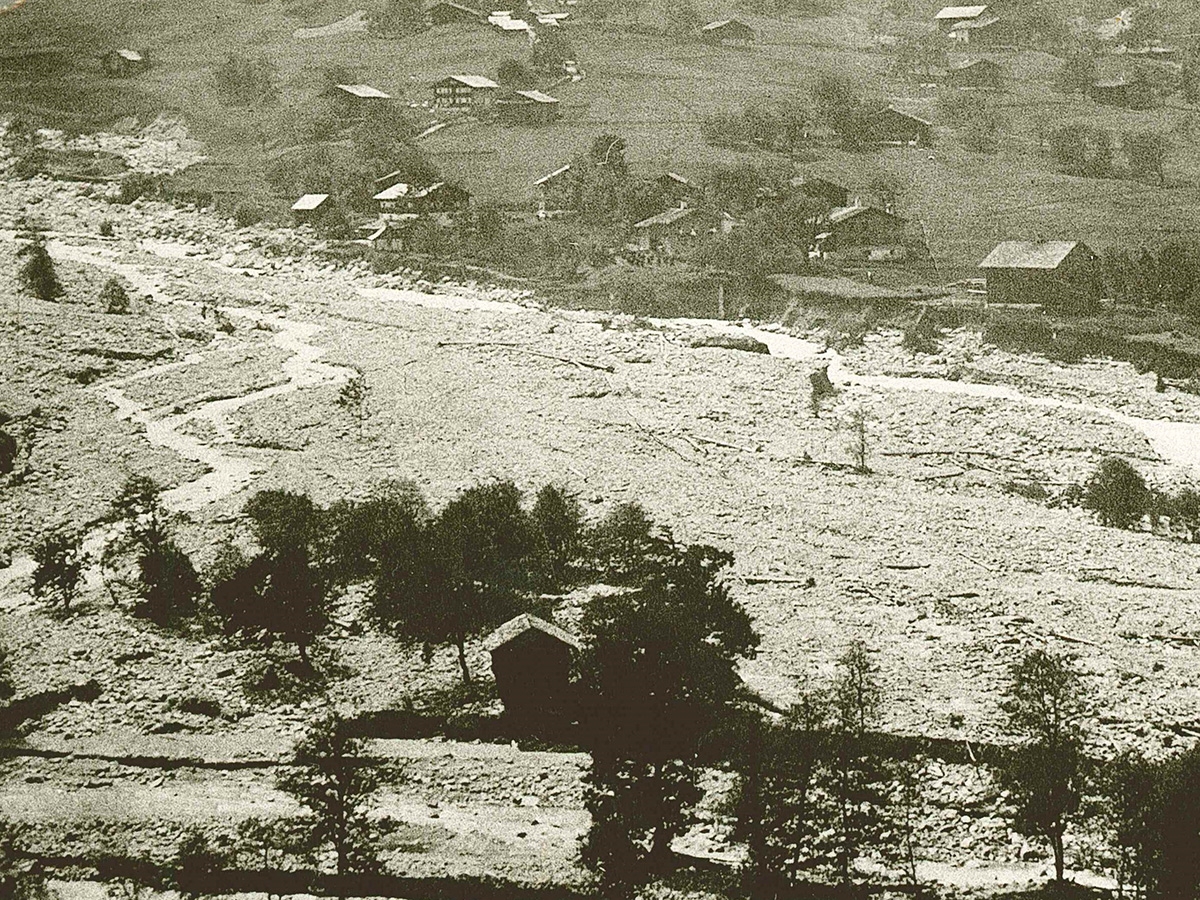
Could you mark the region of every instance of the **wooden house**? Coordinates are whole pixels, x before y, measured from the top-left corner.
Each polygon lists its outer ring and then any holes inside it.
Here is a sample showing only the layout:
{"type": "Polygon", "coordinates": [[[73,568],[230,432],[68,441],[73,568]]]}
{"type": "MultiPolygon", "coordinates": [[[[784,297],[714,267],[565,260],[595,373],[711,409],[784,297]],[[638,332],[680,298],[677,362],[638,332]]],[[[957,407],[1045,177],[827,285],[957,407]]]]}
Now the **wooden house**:
{"type": "Polygon", "coordinates": [[[367,84],[336,84],[329,93],[331,98],[337,105],[343,115],[357,115],[374,106],[388,104],[392,101],[391,95],[379,89],[367,84]]]}
{"type": "Polygon", "coordinates": [[[1000,65],[990,60],[976,60],[972,61],[964,61],[950,67],[944,79],[946,86],[957,89],[972,90],[999,90],[1003,87],[1004,73],[1000,65]]]}
{"type": "Polygon", "coordinates": [[[988,302],[1009,303],[1038,303],[1068,311],[1086,311],[1095,307],[1099,301],[1101,289],[1100,258],[1088,247],[1080,241],[1007,241],[999,244],[980,262],[979,267],[985,273],[988,302]]]}
{"type": "Polygon", "coordinates": [[[849,206],[850,189],[834,181],[810,174],[804,174],[790,180],[789,185],[793,191],[824,202],[831,208],[849,206]]]}
{"type": "Polygon", "coordinates": [[[473,110],[489,109],[495,105],[499,91],[499,84],[484,76],[470,75],[453,75],[436,82],[433,87],[433,102],[436,107],[473,110]]]}
{"type": "Polygon", "coordinates": [[[675,207],[664,211],[634,224],[632,237],[625,249],[638,256],[668,259],[679,256],[695,245],[707,235],[714,233],[717,224],[712,216],[702,212],[694,207],[675,207]]]}
{"type": "Polygon", "coordinates": [[[571,165],[569,163],[538,179],[534,183],[538,204],[538,217],[543,218],[568,208],[572,205],[570,177],[571,165]]]}
{"type": "Polygon", "coordinates": [[[823,230],[815,236],[817,254],[874,261],[905,258],[906,254],[907,220],[889,211],[876,207],[856,204],[832,209],[819,225],[823,230]]]}
{"type": "Polygon", "coordinates": [[[950,37],[957,42],[975,49],[983,50],[1010,49],[1018,45],[1020,36],[1014,20],[993,14],[989,11],[978,18],[957,23],[949,33],[950,37]]]}
{"type": "Polygon", "coordinates": [[[507,715],[520,720],[537,720],[544,717],[558,718],[573,711],[573,694],[571,675],[575,655],[582,650],[582,642],[568,631],[526,612],[503,624],[484,640],[484,646],[491,656],[491,666],[497,689],[507,715]]]}
{"type": "Polygon", "coordinates": [[[321,217],[330,206],[330,198],[328,194],[311,193],[301,196],[291,207],[292,218],[296,225],[314,222],[321,217]]]}
{"type": "Polygon", "coordinates": [[[941,8],[934,16],[934,23],[940,31],[948,33],[964,23],[976,20],[987,13],[988,5],[961,5],[941,8]]]}
{"type": "Polygon", "coordinates": [[[559,100],[538,90],[518,90],[498,100],[496,104],[497,117],[504,123],[512,125],[543,125],[555,121],[561,114],[559,100]]]}
{"type": "Polygon", "coordinates": [[[904,112],[891,105],[877,112],[871,124],[875,141],[882,144],[917,146],[924,147],[931,146],[933,142],[933,126],[931,122],[915,115],[904,112]]]}
{"type": "Polygon", "coordinates": [[[685,177],[674,172],[667,172],[655,178],[655,185],[659,196],[665,205],[674,206],[690,205],[703,198],[703,190],[697,185],[685,177]]]}
{"type": "Polygon", "coordinates": [[[437,182],[426,186],[420,187],[403,182],[396,182],[382,191],[374,195],[380,214],[387,218],[395,215],[449,213],[465,209],[469,203],[469,195],[466,190],[446,182],[437,182]]]}
{"type": "Polygon", "coordinates": [[[486,23],[487,17],[484,12],[449,0],[442,0],[426,8],[426,14],[431,25],[436,26],[453,25],[457,24],[470,25],[486,23]]]}
{"type": "Polygon", "coordinates": [[[144,53],[130,49],[125,48],[106,51],[101,57],[101,64],[106,74],[112,77],[131,77],[149,68],[149,60],[144,53]]]}
{"type": "Polygon", "coordinates": [[[724,19],[707,23],[699,29],[699,37],[703,42],[716,46],[749,47],[753,45],[757,35],[751,27],[737,19],[724,19]]]}
{"type": "Polygon", "coordinates": [[[375,251],[392,253],[409,253],[415,250],[419,230],[417,226],[420,216],[413,214],[401,214],[392,216],[382,221],[366,227],[367,235],[363,241],[375,251]]]}

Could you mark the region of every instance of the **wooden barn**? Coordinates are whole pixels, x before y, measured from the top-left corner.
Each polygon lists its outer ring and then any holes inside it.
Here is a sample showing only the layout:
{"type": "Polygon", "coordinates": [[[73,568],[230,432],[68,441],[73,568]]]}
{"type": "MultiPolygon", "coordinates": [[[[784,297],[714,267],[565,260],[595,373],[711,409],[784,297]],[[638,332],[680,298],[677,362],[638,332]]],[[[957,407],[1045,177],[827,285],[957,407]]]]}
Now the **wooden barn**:
{"type": "Polygon", "coordinates": [[[757,36],[751,27],[737,19],[724,19],[707,23],[699,29],[699,37],[703,42],[716,46],[751,47],[754,43],[757,36]]]}
{"type": "Polygon", "coordinates": [[[469,194],[465,189],[446,182],[438,182],[421,187],[397,181],[372,197],[377,202],[380,213],[387,218],[392,215],[445,213],[459,211],[466,208],[469,203],[469,194]]]}
{"type": "Polygon", "coordinates": [[[558,119],[561,114],[560,102],[555,98],[538,90],[518,90],[497,101],[496,106],[497,117],[503,123],[513,125],[541,125],[548,124],[558,119]]]}
{"type": "Polygon", "coordinates": [[[703,215],[694,207],[675,207],[638,222],[632,226],[633,236],[625,249],[641,256],[653,256],[663,258],[671,258],[677,256],[696,243],[712,230],[713,224],[710,216],[703,215]]]}
{"type": "Polygon", "coordinates": [[[814,199],[822,201],[832,208],[848,206],[850,193],[848,188],[832,180],[809,174],[804,174],[791,179],[789,185],[795,192],[814,199]]]}
{"type": "Polygon", "coordinates": [[[933,126],[931,122],[912,114],[906,113],[892,106],[888,106],[877,113],[872,123],[875,141],[882,144],[917,146],[922,147],[932,146],[933,141],[933,126]]]}
{"type": "Polygon", "coordinates": [[[391,95],[379,89],[367,84],[338,84],[333,86],[329,94],[331,98],[338,106],[343,115],[359,115],[369,108],[384,104],[389,104],[392,100],[391,95]]]}
{"type": "Polygon", "coordinates": [[[498,692],[507,714],[520,719],[556,717],[571,711],[573,694],[571,680],[574,657],[583,647],[578,638],[558,626],[527,613],[509,620],[488,636],[484,643],[491,656],[491,665],[498,692]]]}
{"type": "Polygon", "coordinates": [[[296,225],[315,222],[330,206],[328,194],[313,193],[304,195],[297,199],[291,207],[293,220],[296,225]]]}
{"type": "Polygon", "coordinates": [[[948,87],[966,90],[998,90],[1002,88],[1004,80],[1004,71],[1000,65],[990,60],[963,61],[953,66],[947,71],[944,82],[948,87]]]}
{"type": "Polygon", "coordinates": [[[460,24],[485,24],[487,20],[486,13],[448,0],[443,0],[428,7],[426,13],[431,25],[438,26],[460,24]]]}
{"type": "Polygon", "coordinates": [[[989,6],[983,5],[944,6],[934,15],[934,22],[938,29],[947,33],[964,23],[977,20],[987,12],[989,6]]]}
{"type": "Polygon", "coordinates": [[[571,206],[571,185],[569,176],[572,168],[569,163],[535,180],[534,185],[538,203],[538,216],[543,218],[553,213],[558,213],[571,206]]]}
{"type": "Polygon", "coordinates": [[[484,76],[470,75],[452,75],[433,84],[433,104],[438,107],[473,110],[489,109],[495,104],[499,90],[499,84],[484,76]]]}
{"type": "Polygon", "coordinates": [[[685,177],[674,172],[667,172],[655,178],[655,183],[659,196],[665,204],[672,206],[681,206],[691,204],[703,198],[703,190],[697,185],[685,177]]]}
{"type": "Polygon", "coordinates": [[[950,32],[950,37],[957,42],[979,50],[1015,48],[1019,42],[1019,35],[1014,20],[1006,19],[988,12],[978,18],[957,23],[950,32]]]}
{"type": "Polygon", "coordinates": [[[415,226],[421,217],[414,214],[400,214],[364,228],[368,232],[364,242],[373,249],[381,252],[396,253],[413,252],[416,248],[416,241],[419,236],[419,229],[415,226]]]}
{"type": "Polygon", "coordinates": [[[907,220],[884,209],[856,204],[832,209],[820,225],[822,231],[816,237],[817,250],[821,255],[877,261],[900,259],[906,257],[907,220]]]}
{"type": "Polygon", "coordinates": [[[112,77],[131,77],[149,68],[149,61],[144,53],[127,48],[110,50],[101,56],[101,64],[106,74],[112,77]]]}
{"type": "Polygon", "coordinates": [[[1007,303],[1039,303],[1065,311],[1086,311],[1095,307],[1100,299],[1101,279],[1099,256],[1080,241],[1008,241],[998,244],[981,262],[978,267],[985,273],[988,302],[1007,303]]]}

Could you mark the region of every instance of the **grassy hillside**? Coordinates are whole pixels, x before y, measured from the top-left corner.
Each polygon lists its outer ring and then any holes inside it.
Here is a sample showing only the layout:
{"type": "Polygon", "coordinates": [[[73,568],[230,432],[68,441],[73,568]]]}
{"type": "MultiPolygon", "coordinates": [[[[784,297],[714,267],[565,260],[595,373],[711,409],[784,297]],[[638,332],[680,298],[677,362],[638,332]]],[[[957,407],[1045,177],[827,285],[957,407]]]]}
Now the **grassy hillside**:
{"type": "MultiPolygon", "coordinates": [[[[423,140],[423,147],[443,172],[463,180],[481,201],[527,203],[535,178],[563,164],[599,132],[624,135],[636,174],[654,175],[668,168],[699,179],[716,166],[747,160],[821,170],[862,191],[881,171],[898,175],[907,185],[898,205],[923,226],[942,278],[963,277],[996,241],[1004,238],[1077,237],[1101,249],[1194,235],[1200,209],[1200,157],[1195,153],[1200,115],[1179,100],[1150,111],[1117,110],[1054,92],[1052,85],[1060,60],[1041,52],[991,54],[1010,74],[1010,88],[999,101],[1011,119],[997,154],[966,152],[944,119],[935,90],[895,78],[891,52],[881,49],[876,35],[917,25],[883,20],[874,4],[863,3],[834,18],[777,20],[746,16],[761,38],[752,51],[674,44],[638,22],[601,25],[580,12],[568,31],[587,78],[579,82],[545,86],[563,101],[565,116],[555,125],[534,129],[463,120],[423,140]],[[762,99],[804,99],[822,72],[838,72],[938,124],[938,143],[933,151],[906,149],[856,155],[821,146],[796,159],[708,148],[699,135],[704,115],[762,99]],[[1039,146],[1039,130],[1079,120],[1119,133],[1148,128],[1171,136],[1166,185],[1062,176],[1039,146]]],[[[416,105],[429,102],[431,81],[455,71],[494,74],[500,61],[528,54],[528,38],[481,27],[448,26],[393,41],[359,33],[316,39],[293,36],[297,28],[330,24],[367,5],[348,0],[318,0],[310,5],[212,0],[202,3],[75,0],[32,0],[16,13],[0,16],[0,81],[5,102],[55,123],[83,129],[105,127],[129,114],[145,121],[162,110],[180,113],[221,162],[202,174],[215,185],[227,178],[284,207],[260,179],[264,158],[281,144],[287,121],[316,100],[326,68],[339,67],[416,105]],[[230,52],[265,53],[278,67],[283,88],[279,106],[260,110],[221,107],[214,95],[210,68],[230,52]],[[157,65],[135,80],[106,79],[100,73],[97,54],[112,45],[149,48],[157,65]]],[[[707,3],[700,12],[714,16],[738,11],[731,5],[707,3]]]]}

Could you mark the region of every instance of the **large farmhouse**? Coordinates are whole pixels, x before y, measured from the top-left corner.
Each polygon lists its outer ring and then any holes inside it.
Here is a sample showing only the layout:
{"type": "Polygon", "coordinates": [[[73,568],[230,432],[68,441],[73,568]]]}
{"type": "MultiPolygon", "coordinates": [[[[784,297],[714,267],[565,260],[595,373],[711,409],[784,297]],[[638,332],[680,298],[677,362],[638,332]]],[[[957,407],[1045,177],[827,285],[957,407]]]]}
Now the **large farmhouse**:
{"type": "Polygon", "coordinates": [[[395,214],[419,214],[444,213],[464,209],[468,204],[470,195],[463,189],[445,182],[438,182],[422,187],[402,182],[396,182],[378,193],[373,198],[378,204],[379,212],[386,217],[395,214]]]}
{"type": "Polygon", "coordinates": [[[851,257],[872,260],[896,259],[903,256],[907,233],[907,220],[879,207],[856,205],[831,209],[823,223],[824,230],[817,236],[818,249],[823,255],[831,253],[841,257],[851,257]]]}
{"type": "Polygon", "coordinates": [[[489,108],[495,104],[499,90],[499,85],[487,77],[475,75],[453,75],[436,82],[433,87],[433,101],[435,106],[473,110],[489,108]]]}
{"type": "Polygon", "coordinates": [[[985,273],[988,301],[1003,303],[1039,303],[1064,309],[1083,310],[1094,306],[1099,301],[1101,285],[1098,255],[1080,241],[1005,241],[996,246],[978,266],[985,273]]]}

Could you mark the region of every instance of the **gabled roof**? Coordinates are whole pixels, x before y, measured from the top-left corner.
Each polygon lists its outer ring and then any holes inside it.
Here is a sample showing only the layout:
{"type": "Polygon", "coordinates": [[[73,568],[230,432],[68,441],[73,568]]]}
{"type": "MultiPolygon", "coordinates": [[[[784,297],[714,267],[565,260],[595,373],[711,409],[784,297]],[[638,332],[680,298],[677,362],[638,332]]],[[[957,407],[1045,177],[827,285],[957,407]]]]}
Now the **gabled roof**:
{"type": "Polygon", "coordinates": [[[1056,269],[1069,254],[1078,247],[1087,247],[1078,241],[1008,241],[998,244],[979,264],[979,268],[1056,269]]]}
{"type": "Polygon", "coordinates": [[[391,99],[390,95],[372,86],[365,84],[339,84],[335,86],[347,94],[364,99],[391,99]]]}
{"type": "Polygon", "coordinates": [[[114,50],[117,56],[130,62],[142,62],[143,58],[142,54],[134,50],[126,48],[114,50]]]}
{"type": "Polygon", "coordinates": [[[851,206],[833,208],[828,215],[828,220],[831,225],[840,223],[853,218],[869,210],[878,215],[884,216],[900,222],[908,221],[903,218],[878,207],[866,206],[856,204],[851,206]]]}
{"type": "Polygon", "coordinates": [[[913,114],[897,108],[893,105],[888,105],[885,111],[894,113],[902,117],[916,122],[928,127],[932,127],[932,122],[913,114]]]}
{"type": "Polygon", "coordinates": [[[989,8],[985,5],[972,5],[968,6],[950,6],[942,8],[935,16],[935,20],[939,20],[943,21],[950,20],[974,19],[983,14],[989,8]]]}
{"type": "Polygon", "coordinates": [[[733,26],[741,29],[752,30],[747,24],[737,19],[722,19],[710,22],[701,27],[701,32],[711,32],[719,30],[729,26],[733,26]]]}
{"type": "Polygon", "coordinates": [[[446,182],[436,182],[422,188],[418,188],[406,183],[397,183],[374,195],[373,200],[394,200],[404,197],[415,199],[421,199],[432,194],[446,186],[446,182]]]}
{"type": "Polygon", "coordinates": [[[475,75],[452,75],[444,79],[454,81],[471,88],[476,89],[495,89],[499,87],[497,83],[486,77],[475,75]]]}
{"type": "Polygon", "coordinates": [[[660,213],[634,224],[634,228],[640,229],[660,225],[669,225],[681,220],[695,213],[696,209],[692,207],[676,207],[660,213]]]}
{"type": "Polygon", "coordinates": [[[963,20],[955,23],[953,27],[952,31],[965,30],[976,30],[992,26],[1000,22],[1001,17],[988,13],[977,18],[968,20],[963,20]]]}
{"type": "Polygon", "coordinates": [[[533,185],[540,187],[545,185],[567,173],[571,168],[571,164],[569,163],[552,172],[536,180],[533,185]]]}
{"type": "Polygon", "coordinates": [[[502,624],[485,639],[484,644],[485,649],[492,652],[533,629],[552,637],[576,650],[582,650],[582,643],[576,636],[554,624],[528,613],[524,613],[502,624]]]}
{"type": "Polygon", "coordinates": [[[683,187],[691,188],[695,187],[689,179],[672,171],[669,171],[658,177],[658,181],[667,180],[673,182],[683,187]]]}
{"type": "Polygon", "coordinates": [[[329,199],[329,194],[314,194],[302,195],[290,208],[294,211],[311,211],[317,209],[329,199]]]}
{"type": "Polygon", "coordinates": [[[960,72],[978,68],[985,68],[998,70],[1001,68],[999,64],[993,61],[985,59],[969,60],[956,63],[951,66],[952,71],[960,72]]]}
{"type": "Polygon", "coordinates": [[[440,7],[444,7],[449,8],[481,18],[483,17],[483,12],[449,0],[439,0],[439,2],[434,3],[427,7],[427,12],[440,7]]]}
{"type": "Polygon", "coordinates": [[[524,19],[512,19],[510,13],[505,12],[503,13],[493,13],[487,17],[489,23],[505,31],[525,31],[529,30],[529,25],[524,19]]]}
{"type": "Polygon", "coordinates": [[[1113,89],[1131,86],[1136,83],[1136,79],[1130,77],[1123,73],[1095,80],[1091,86],[1098,89],[1113,89]]]}
{"type": "Polygon", "coordinates": [[[536,90],[519,90],[514,92],[515,95],[536,103],[545,104],[555,104],[559,102],[558,99],[536,90]]]}

